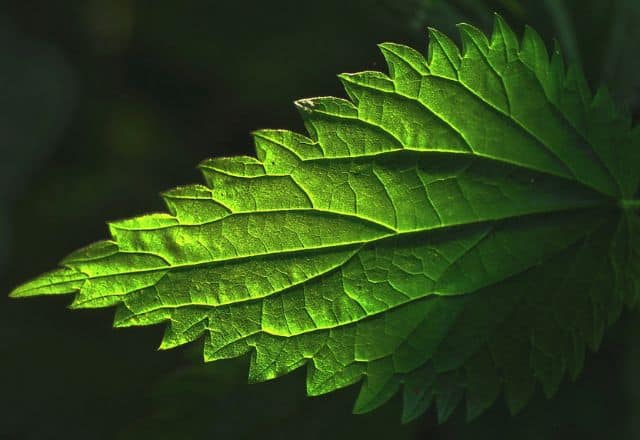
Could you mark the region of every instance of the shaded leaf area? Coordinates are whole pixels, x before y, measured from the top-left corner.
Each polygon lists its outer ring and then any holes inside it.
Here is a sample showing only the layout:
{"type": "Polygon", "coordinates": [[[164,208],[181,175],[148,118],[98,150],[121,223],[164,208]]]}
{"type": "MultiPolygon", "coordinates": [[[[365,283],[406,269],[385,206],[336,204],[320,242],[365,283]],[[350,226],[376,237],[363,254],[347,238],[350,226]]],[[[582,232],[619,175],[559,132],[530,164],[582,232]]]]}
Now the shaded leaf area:
{"type": "Polygon", "coordinates": [[[246,381],[246,359],[241,358],[212,364],[194,364],[167,376],[155,386],[152,393],[155,411],[148,417],[130,425],[121,431],[118,439],[187,437],[192,438],[204,438],[214,436],[224,436],[230,438],[247,439],[262,436],[269,438],[350,438],[362,436],[397,436],[402,439],[414,438],[419,432],[419,426],[398,427],[397,412],[400,407],[399,399],[381,411],[354,418],[350,410],[356,390],[342,390],[334,395],[309,399],[304,391],[304,373],[300,370],[277,381],[255,384],[250,387],[242,386],[246,381]],[[200,422],[204,418],[208,420],[206,424],[200,422]],[[178,406],[169,403],[178,402],[178,406]]]}
{"type": "Polygon", "coordinates": [[[639,91],[640,81],[635,73],[639,69],[636,57],[628,57],[629,53],[637,53],[640,48],[639,30],[636,24],[640,18],[640,4],[633,0],[616,0],[605,2],[594,0],[482,0],[409,0],[404,2],[384,2],[391,18],[403,17],[416,33],[422,33],[425,27],[437,24],[444,30],[451,32],[454,24],[462,21],[473,23],[484,29],[491,29],[492,11],[498,11],[505,16],[512,25],[524,26],[529,23],[535,23],[537,28],[543,35],[556,37],[570,61],[581,64],[590,83],[606,85],[620,104],[633,108],[636,116],[640,108],[639,91]]]}
{"type": "Polygon", "coordinates": [[[624,304],[634,305],[638,291],[638,218],[631,208],[638,185],[639,129],[631,129],[629,116],[617,113],[604,89],[592,97],[578,68],[565,69],[557,48],[550,60],[540,37],[528,27],[521,42],[499,16],[490,39],[470,25],[461,25],[462,52],[444,35],[432,29],[427,58],[404,45],[381,44],[390,73],[367,72],[340,76],[351,101],[318,97],[297,102],[311,137],[277,129],[255,132],[257,156],[211,159],[200,164],[207,184],[180,187],[163,194],[170,214],[153,214],[110,224],[112,240],[97,243],[67,256],[62,268],[17,288],[14,297],[77,292],[72,308],[117,306],[115,326],[146,325],[170,321],[160,348],[170,348],[203,337],[205,361],[225,359],[252,352],[249,380],[258,381],[275,378],[307,364],[307,394],[324,394],[364,379],[354,410],[365,413],[381,405],[403,387],[403,421],[415,419],[435,402],[439,421],[446,420],[466,395],[467,418],[473,419],[493,403],[502,390],[511,412],[518,412],[529,399],[538,381],[547,396],[553,395],[566,373],[575,378],[581,369],[585,350],[598,348],[604,328],[617,318],[624,304]]]}
{"type": "MultiPolygon", "coordinates": [[[[358,388],[352,387],[324,396],[309,398],[304,394],[304,371],[299,370],[278,380],[244,386],[247,360],[243,358],[205,364],[196,363],[199,347],[193,347],[187,352],[194,363],[168,374],[153,387],[153,412],[121,429],[117,439],[122,440],[141,438],[171,438],[182,435],[192,438],[209,438],[213,436],[224,436],[242,439],[254,438],[259,435],[269,438],[297,438],[320,439],[327,438],[346,439],[363,436],[377,437],[390,436],[400,439],[426,438],[433,439],[521,438],[528,439],[599,438],[601,432],[608,432],[613,438],[626,438],[625,422],[632,412],[620,411],[618,406],[625,383],[624,343],[638,326],[630,319],[616,324],[605,336],[602,349],[592,357],[576,383],[565,386],[557,396],[550,401],[538,393],[523,413],[511,417],[503,405],[495,405],[481,417],[471,422],[465,422],[461,408],[454,413],[450,422],[438,426],[436,416],[432,414],[404,425],[397,425],[397,416],[401,403],[400,395],[375,412],[352,417],[349,411],[358,388]],[[592,399],[593,393],[597,393],[599,399],[592,399]]],[[[633,374],[633,365],[628,364],[629,373],[633,374]]]]}

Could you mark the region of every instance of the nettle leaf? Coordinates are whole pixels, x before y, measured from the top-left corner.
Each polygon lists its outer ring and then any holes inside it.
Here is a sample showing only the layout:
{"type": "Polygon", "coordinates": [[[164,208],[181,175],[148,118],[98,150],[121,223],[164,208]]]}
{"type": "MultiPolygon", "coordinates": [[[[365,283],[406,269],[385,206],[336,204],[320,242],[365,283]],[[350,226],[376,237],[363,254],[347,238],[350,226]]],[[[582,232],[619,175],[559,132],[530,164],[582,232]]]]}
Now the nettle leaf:
{"type": "Polygon", "coordinates": [[[72,308],[116,307],[115,327],[168,323],[160,348],[168,349],[203,337],[205,362],[251,354],[249,381],[266,381],[307,365],[307,394],[320,395],[364,380],[354,411],[365,412],[380,406],[402,388],[405,422],[419,416],[435,403],[439,420],[445,420],[464,399],[469,420],[490,406],[502,392],[511,411],[521,410],[539,382],[548,397],[555,393],[565,374],[575,378],[581,369],[586,348],[596,350],[606,327],[618,317],[623,306],[636,304],[640,290],[640,222],[636,197],[640,175],[640,133],[627,116],[617,113],[606,90],[591,96],[581,71],[566,67],[557,48],[550,57],[540,36],[527,27],[521,41],[499,16],[490,39],[473,26],[461,24],[462,51],[447,36],[431,29],[427,57],[401,44],[380,44],[390,73],[368,72],[339,75],[350,100],[326,97],[297,101],[310,137],[282,130],[261,130],[254,133],[257,157],[212,158],[199,165],[207,184],[178,187],[163,194],[170,214],[153,214],[110,223],[111,239],[93,244],[63,259],[62,268],[43,275],[11,292],[14,297],[76,293],[72,308]]]}

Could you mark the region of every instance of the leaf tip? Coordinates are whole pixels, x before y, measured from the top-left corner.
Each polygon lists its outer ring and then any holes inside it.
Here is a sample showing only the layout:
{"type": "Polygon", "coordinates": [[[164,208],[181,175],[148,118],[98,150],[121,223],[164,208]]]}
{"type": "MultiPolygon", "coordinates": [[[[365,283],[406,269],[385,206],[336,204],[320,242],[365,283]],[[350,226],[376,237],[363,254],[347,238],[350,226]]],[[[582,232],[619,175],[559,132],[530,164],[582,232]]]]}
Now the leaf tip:
{"type": "Polygon", "coordinates": [[[495,26],[501,29],[512,30],[512,28],[511,27],[500,13],[496,11],[493,12],[494,26],[495,26]]]}
{"type": "MultiPolygon", "coordinates": [[[[341,73],[336,76],[346,90],[349,95],[349,90],[348,88],[351,82],[353,82],[353,78],[354,74],[350,73],[341,73]]],[[[350,97],[353,101],[354,97],[350,95],[349,97],[350,97]]]]}
{"type": "Polygon", "coordinates": [[[312,98],[307,98],[303,99],[299,99],[294,101],[294,105],[298,110],[306,113],[307,112],[311,112],[315,108],[316,104],[315,100],[312,98]]]}
{"type": "Polygon", "coordinates": [[[387,51],[388,51],[393,44],[394,43],[386,42],[381,42],[383,43],[378,43],[377,46],[382,52],[387,51]]]}
{"type": "Polygon", "coordinates": [[[84,282],[87,276],[81,272],[75,270],[71,268],[65,267],[66,268],[57,269],[43,274],[14,288],[9,294],[9,298],[23,298],[35,296],[48,295],[65,294],[77,292],[84,282]]]}
{"type": "Polygon", "coordinates": [[[23,285],[20,285],[16,287],[9,293],[8,297],[11,298],[19,298],[24,296],[22,292],[23,290],[23,285]]]}

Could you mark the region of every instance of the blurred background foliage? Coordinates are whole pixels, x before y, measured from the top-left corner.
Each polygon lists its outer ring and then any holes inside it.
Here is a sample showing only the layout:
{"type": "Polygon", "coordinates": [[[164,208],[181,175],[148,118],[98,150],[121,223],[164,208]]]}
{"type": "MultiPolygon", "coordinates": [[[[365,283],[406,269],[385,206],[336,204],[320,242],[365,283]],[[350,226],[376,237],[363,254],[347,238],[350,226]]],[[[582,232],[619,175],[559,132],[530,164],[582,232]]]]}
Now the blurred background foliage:
{"type": "Polygon", "coordinates": [[[427,25],[455,35],[455,23],[465,21],[490,31],[493,11],[501,13],[520,32],[526,22],[538,29],[550,46],[555,35],[571,60],[582,65],[593,88],[606,83],[621,104],[630,108],[638,120],[640,77],[640,3],[636,0],[327,0],[312,2],[285,0],[223,2],[211,0],[82,0],[34,1],[4,0],[0,9],[0,288],[0,406],[0,439],[126,439],[293,438],[496,439],[640,439],[640,358],[638,313],[626,313],[607,335],[600,352],[591,356],[577,383],[563,385],[557,397],[547,401],[540,393],[520,415],[510,417],[501,401],[477,421],[466,423],[460,409],[451,421],[438,427],[432,413],[408,425],[399,425],[399,398],[372,414],[351,416],[356,386],[319,398],[305,398],[303,370],[274,382],[246,385],[247,358],[203,366],[197,345],[157,353],[162,328],[112,330],[110,310],[70,312],[65,307],[70,298],[11,301],[5,295],[18,283],[54,267],[62,255],[107,235],[105,221],[164,209],[157,193],[176,185],[201,181],[194,165],[206,157],[253,153],[249,131],[259,128],[289,128],[301,131],[303,126],[291,102],[297,98],[324,95],[342,95],[336,73],[385,68],[375,44],[389,40],[425,49],[427,25]]]}

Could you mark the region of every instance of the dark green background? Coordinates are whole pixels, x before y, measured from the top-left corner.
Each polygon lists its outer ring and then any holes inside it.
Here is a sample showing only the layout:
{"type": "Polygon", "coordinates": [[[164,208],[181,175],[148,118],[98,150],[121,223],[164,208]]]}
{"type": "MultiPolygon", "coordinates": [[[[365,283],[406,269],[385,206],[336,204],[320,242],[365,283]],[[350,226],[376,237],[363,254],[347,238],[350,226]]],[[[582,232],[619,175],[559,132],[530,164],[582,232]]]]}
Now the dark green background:
{"type": "Polygon", "coordinates": [[[640,439],[640,324],[637,313],[628,313],[610,330],[599,353],[590,357],[577,383],[565,383],[556,397],[547,401],[538,390],[533,402],[518,416],[510,417],[501,401],[477,421],[465,424],[463,410],[439,427],[431,413],[407,426],[399,425],[400,399],[369,415],[353,416],[350,412],[357,386],[320,398],[305,398],[303,370],[273,382],[246,386],[247,359],[202,365],[198,344],[165,352],[156,351],[162,332],[161,327],[112,330],[112,310],[70,312],[65,307],[71,298],[44,298],[21,301],[9,300],[5,295],[20,282],[55,267],[60,258],[79,247],[106,237],[105,221],[164,209],[157,193],[173,186],[201,181],[194,166],[205,157],[252,153],[250,131],[259,128],[303,129],[292,103],[296,98],[324,95],[342,95],[336,73],[386,68],[375,44],[392,40],[424,50],[428,25],[454,35],[456,22],[467,21],[489,31],[493,9],[499,11],[521,32],[524,22],[535,26],[550,44],[556,34],[572,60],[582,63],[592,86],[607,82],[618,99],[638,114],[640,51],[640,2],[636,0],[529,1],[343,0],[301,1],[126,0],[40,1],[0,1],[0,292],[0,439],[214,439],[236,438],[551,439],[640,439]]]}

